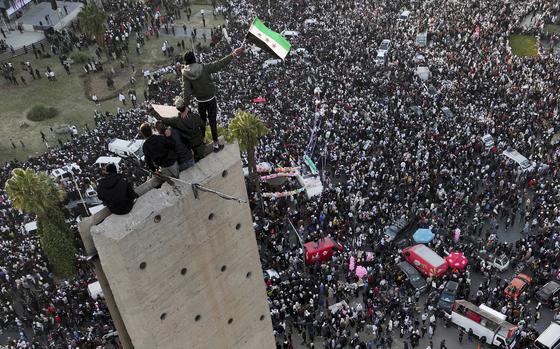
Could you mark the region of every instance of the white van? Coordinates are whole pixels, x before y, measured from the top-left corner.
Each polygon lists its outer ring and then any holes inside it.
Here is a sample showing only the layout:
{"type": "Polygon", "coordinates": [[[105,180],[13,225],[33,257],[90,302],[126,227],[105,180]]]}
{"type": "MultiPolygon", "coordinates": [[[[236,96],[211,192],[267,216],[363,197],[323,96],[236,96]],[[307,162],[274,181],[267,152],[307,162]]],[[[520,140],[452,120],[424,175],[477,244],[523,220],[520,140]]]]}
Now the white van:
{"type": "Polygon", "coordinates": [[[283,61],[279,59],[269,59],[265,61],[262,66],[263,68],[267,68],[271,66],[273,66],[278,64],[283,61]]]}
{"type": "Polygon", "coordinates": [[[101,156],[96,160],[95,165],[96,165],[100,168],[102,168],[107,164],[111,163],[115,164],[117,171],[118,172],[119,172],[120,166],[119,167],[121,160],[122,162],[122,158],[118,157],[113,157],[101,156]]]}
{"type": "Polygon", "coordinates": [[[131,141],[115,138],[110,141],[108,145],[108,150],[111,152],[116,154],[120,156],[133,157],[139,160],[144,160],[144,156],[142,148],[144,140],[131,140],[131,141]]]}
{"type": "Polygon", "coordinates": [[[63,167],[52,170],[50,175],[55,179],[61,182],[67,182],[71,180],[72,179],[72,175],[77,173],[81,173],[81,169],[80,166],[75,163],[71,163],[64,166],[63,167]]]}
{"type": "Polygon", "coordinates": [[[406,10],[404,11],[403,11],[400,15],[398,19],[398,21],[404,21],[408,20],[408,19],[410,15],[410,11],[406,10]]]}
{"type": "Polygon", "coordinates": [[[517,150],[513,149],[509,146],[508,149],[504,150],[502,154],[504,156],[518,164],[522,169],[522,170],[527,171],[531,170],[535,167],[534,166],[526,157],[520,154],[517,150]]]}
{"type": "Polygon", "coordinates": [[[287,30],[285,30],[281,32],[281,35],[285,37],[286,38],[297,37],[299,36],[299,32],[295,31],[287,30]]]}
{"type": "Polygon", "coordinates": [[[550,324],[548,328],[543,331],[540,336],[536,339],[534,343],[534,347],[540,349],[560,349],[560,320],[555,320],[550,324]]]}

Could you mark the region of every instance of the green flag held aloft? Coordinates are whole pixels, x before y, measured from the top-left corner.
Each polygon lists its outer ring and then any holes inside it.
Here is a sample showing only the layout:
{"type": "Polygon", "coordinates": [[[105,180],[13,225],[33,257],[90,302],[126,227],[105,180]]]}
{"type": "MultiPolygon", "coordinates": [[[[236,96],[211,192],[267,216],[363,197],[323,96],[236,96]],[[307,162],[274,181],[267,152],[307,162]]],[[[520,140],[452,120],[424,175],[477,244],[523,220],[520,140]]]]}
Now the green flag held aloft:
{"type": "Polygon", "coordinates": [[[291,44],[280,34],[266,27],[263,22],[256,18],[253,21],[251,26],[247,35],[248,40],[264,50],[281,59],[285,59],[291,49],[291,44]]]}

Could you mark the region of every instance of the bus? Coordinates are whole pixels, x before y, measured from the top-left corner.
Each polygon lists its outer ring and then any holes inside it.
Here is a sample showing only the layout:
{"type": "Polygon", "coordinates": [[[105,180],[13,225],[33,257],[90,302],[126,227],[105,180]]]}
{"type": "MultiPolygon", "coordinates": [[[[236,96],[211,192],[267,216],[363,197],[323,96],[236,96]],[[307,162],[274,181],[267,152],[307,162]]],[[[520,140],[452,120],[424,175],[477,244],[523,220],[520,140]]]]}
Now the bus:
{"type": "Polygon", "coordinates": [[[473,334],[480,338],[482,342],[505,349],[511,349],[515,346],[517,336],[519,332],[518,327],[504,320],[503,316],[497,316],[496,311],[488,312],[486,307],[481,308],[465,300],[456,300],[453,306],[451,316],[451,322],[462,328],[467,332],[472,329],[473,334]]]}

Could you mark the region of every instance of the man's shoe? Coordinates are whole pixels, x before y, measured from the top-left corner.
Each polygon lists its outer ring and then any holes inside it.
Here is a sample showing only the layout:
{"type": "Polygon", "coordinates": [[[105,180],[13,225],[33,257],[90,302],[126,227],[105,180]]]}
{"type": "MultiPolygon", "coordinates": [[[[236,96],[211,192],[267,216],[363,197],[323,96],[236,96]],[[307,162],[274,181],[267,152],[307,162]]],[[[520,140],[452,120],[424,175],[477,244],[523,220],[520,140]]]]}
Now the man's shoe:
{"type": "Polygon", "coordinates": [[[220,151],[224,148],[224,145],[222,144],[217,144],[219,145],[214,145],[213,147],[213,151],[216,153],[220,151]]]}

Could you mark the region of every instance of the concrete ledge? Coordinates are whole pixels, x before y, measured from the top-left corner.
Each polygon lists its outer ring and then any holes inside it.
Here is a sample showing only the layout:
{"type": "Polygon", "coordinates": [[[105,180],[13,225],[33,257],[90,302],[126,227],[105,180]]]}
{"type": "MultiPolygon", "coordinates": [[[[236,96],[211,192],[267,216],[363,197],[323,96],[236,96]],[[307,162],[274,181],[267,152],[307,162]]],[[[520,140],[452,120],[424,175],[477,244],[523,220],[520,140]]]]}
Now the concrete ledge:
{"type": "MultiPolygon", "coordinates": [[[[130,214],[105,216],[102,222],[92,228],[89,243],[97,252],[118,308],[135,349],[233,348],[266,349],[275,347],[272,327],[249,205],[232,200],[226,200],[212,193],[200,191],[195,195],[190,183],[197,183],[234,197],[247,200],[246,188],[237,144],[228,144],[222,151],[208,156],[181,174],[180,179],[187,183],[165,184],[155,191],[148,182],[136,189],[146,191],[137,201],[130,214]]],[[[100,212],[89,220],[90,224],[98,221],[104,215],[100,212]]]]}

